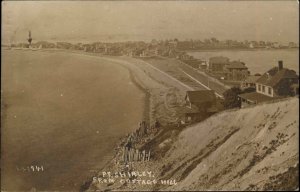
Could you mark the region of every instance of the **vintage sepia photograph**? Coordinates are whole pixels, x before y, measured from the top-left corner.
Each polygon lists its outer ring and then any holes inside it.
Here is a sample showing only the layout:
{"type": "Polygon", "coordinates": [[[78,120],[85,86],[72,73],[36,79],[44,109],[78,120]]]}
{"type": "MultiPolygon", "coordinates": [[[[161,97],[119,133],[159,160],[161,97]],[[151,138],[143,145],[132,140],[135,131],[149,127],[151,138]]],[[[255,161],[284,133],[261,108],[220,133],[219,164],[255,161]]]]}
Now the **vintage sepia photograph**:
{"type": "Polygon", "coordinates": [[[107,191],[299,191],[299,0],[171,0],[79,1],[11,1],[2,1],[1,34],[1,192],[17,191],[77,191],[84,192],[107,191]]]}

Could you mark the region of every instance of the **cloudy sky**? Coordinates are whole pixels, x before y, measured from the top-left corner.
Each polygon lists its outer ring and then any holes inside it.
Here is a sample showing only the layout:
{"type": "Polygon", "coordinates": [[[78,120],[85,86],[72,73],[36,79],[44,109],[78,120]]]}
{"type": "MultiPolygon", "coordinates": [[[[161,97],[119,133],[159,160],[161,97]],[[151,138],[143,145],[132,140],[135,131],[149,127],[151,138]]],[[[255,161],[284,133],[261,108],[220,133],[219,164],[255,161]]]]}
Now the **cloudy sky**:
{"type": "Polygon", "coordinates": [[[22,2],[18,1],[2,2],[2,40],[5,42],[15,42],[26,41],[28,34],[28,30],[31,30],[34,41],[42,40],[86,42],[87,41],[113,41],[144,40],[173,38],[186,39],[202,39],[214,37],[221,40],[229,39],[242,40],[255,40],[276,41],[284,43],[291,41],[298,41],[299,27],[299,3],[295,0],[290,1],[198,1],[122,1],[91,1],[87,2],[79,1],[67,1],[63,2],[51,1],[30,1],[22,2]]]}

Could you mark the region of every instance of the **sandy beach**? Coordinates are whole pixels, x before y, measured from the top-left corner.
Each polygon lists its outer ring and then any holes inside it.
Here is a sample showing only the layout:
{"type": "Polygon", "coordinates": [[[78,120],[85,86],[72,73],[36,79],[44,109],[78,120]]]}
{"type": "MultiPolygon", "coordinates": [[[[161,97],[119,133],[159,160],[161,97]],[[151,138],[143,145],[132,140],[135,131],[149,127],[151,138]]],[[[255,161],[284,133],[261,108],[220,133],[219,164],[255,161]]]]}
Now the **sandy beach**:
{"type": "MultiPolygon", "coordinates": [[[[140,59],[132,58],[134,57],[121,56],[115,57],[77,51],[58,50],[58,51],[79,56],[84,58],[88,57],[90,58],[112,62],[121,66],[129,70],[135,83],[144,91],[148,93],[149,97],[149,121],[150,125],[154,123],[155,120],[158,120],[164,125],[177,122],[178,118],[181,114],[179,109],[181,108],[184,102],[184,97],[187,90],[193,90],[193,88],[186,83],[176,78],[157,67],[151,64],[140,59]],[[167,95],[172,95],[173,99],[173,106],[169,105],[166,100],[167,95]],[[177,106],[175,104],[176,102],[177,106]]],[[[175,63],[170,62],[170,65],[176,66],[175,63]]],[[[48,51],[47,49],[42,51],[48,51]]],[[[56,50],[50,50],[52,52],[56,50]]]]}

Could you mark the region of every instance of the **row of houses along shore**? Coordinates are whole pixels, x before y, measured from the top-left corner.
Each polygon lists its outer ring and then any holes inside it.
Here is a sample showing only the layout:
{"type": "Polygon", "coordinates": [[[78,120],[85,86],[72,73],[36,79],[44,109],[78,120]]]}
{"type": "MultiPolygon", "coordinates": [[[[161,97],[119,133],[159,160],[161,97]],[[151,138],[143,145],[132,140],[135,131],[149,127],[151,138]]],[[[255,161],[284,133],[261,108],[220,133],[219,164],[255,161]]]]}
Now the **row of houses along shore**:
{"type": "MultiPolygon", "coordinates": [[[[105,55],[118,56],[125,55],[143,59],[159,57],[160,58],[175,58],[195,69],[200,71],[220,82],[227,87],[236,87],[247,91],[238,95],[242,107],[246,106],[279,99],[299,94],[299,77],[294,70],[284,68],[283,61],[278,61],[278,65],[273,67],[262,75],[259,74],[251,75],[245,63],[241,61],[230,61],[229,58],[221,56],[212,57],[208,59],[197,59],[189,55],[184,51],[182,51],[182,42],[176,39],[172,40],[160,41],[152,40],[149,44],[142,41],[132,42],[108,43],[97,43],[85,44],[79,43],[75,44],[64,42],[51,43],[46,41],[42,41],[34,43],[24,44],[10,45],[11,48],[21,47],[37,49],[48,48],[75,50],[97,53],[105,55]]],[[[184,121],[187,122],[198,121],[219,111],[223,110],[222,101],[215,95],[215,91],[211,90],[197,90],[195,91],[188,91],[185,98],[187,105],[184,121]]]]}
{"type": "MultiPolygon", "coordinates": [[[[254,105],[265,102],[274,101],[279,99],[291,97],[299,95],[299,77],[296,72],[287,68],[284,68],[283,61],[278,61],[278,65],[273,67],[262,75],[258,76],[249,76],[242,82],[238,88],[242,90],[251,89],[251,91],[238,95],[238,99],[242,102],[240,107],[245,107],[250,105],[254,105]]],[[[185,107],[182,111],[184,116],[179,117],[180,122],[178,122],[178,126],[189,124],[191,124],[202,121],[212,115],[224,110],[224,106],[222,104],[222,99],[217,97],[214,90],[198,90],[194,91],[187,91],[185,98],[185,107]]],[[[146,126],[146,122],[143,122],[138,130],[143,130],[144,135],[134,133],[128,136],[127,140],[123,145],[123,151],[121,161],[126,164],[133,161],[149,161],[151,155],[150,151],[140,151],[137,149],[131,147],[138,135],[142,138],[149,134],[149,130],[157,132],[160,126],[158,121],[156,119],[155,126],[150,128],[146,126]]]]}
{"type": "MultiPolygon", "coordinates": [[[[178,39],[166,40],[153,40],[149,43],[142,41],[135,41],[123,42],[107,43],[99,42],[83,44],[85,43],[77,43],[73,44],[68,42],[58,42],[54,43],[45,41],[32,42],[26,43],[11,44],[9,48],[18,48],[47,49],[58,49],[73,50],[96,53],[105,55],[116,56],[126,55],[132,57],[142,58],[144,59],[156,57],[176,58],[193,67],[204,71],[210,75],[230,85],[235,84],[235,85],[246,79],[250,74],[245,63],[241,61],[230,61],[229,58],[220,56],[202,59],[197,59],[183,51],[186,50],[192,50],[199,43],[205,47],[211,47],[209,45],[222,44],[222,41],[220,41],[215,38],[203,41],[179,41],[178,39]]],[[[280,47],[275,46],[277,42],[269,42],[259,41],[261,42],[251,41],[239,42],[237,41],[229,40],[224,43],[229,46],[227,48],[233,48],[235,44],[239,44],[248,45],[244,48],[249,48],[253,47],[252,44],[256,45],[265,46],[265,45],[275,49],[280,47]]],[[[289,45],[281,48],[298,48],[297,44],[290,42],[289,45]]]]}
{"type": "MultiPolygon", "coordinates": [[[[144,55],[152,54],[157,51],[164,51],[169,48],[175,48],[182,51],[185,50],[196,50],[219,49],[278,49],[295,48],[299,48],[299,44],[295,42],[289,42],[286,44],[282,44],[278,42],[264,41],[253,41],[247,40],[243,41],[231,40],[219,40],[213,37],[202,40],[196,39],[183,40],[173,39],[157,40],[153,39],[148,43],[141,41],[131,41],[123,42],[107,43],[103,42],[85,43],[74,43],[74,44],[67,42],[57,42],[37,41],[35,44],[30,42],[31,46],[37,48],[41,46],[44,48],[57,48],[62,47],[66,49],[75,49],[96,52],[105,52],[105,48],[109,52],[117,54],[121,54],[125,52],[129,52],[133,51],[133,54],[141,55],[146,54],[144,55]]],[[[9,46],[16,47],[28,47],[28,43],[13,43],[9,46]]],[[[29,37],[32,41],[31,33],[29,30],[29,37]]]]}
{"type": "MultiPolygon", "coordinates": [[[[244,80],[240,81],[240,85],[234,87],[241,90],[241,93],[237,95],[237,98],[240,103],[241,108],[266,102],[270,102],[286,98],[291,97],[299,96],[299,77],[294,70],[284,68],[283,61],[278,61],[278,65],[273,67],[263,74],[261,75],[249,75],[244,78],[244,80]]],[[[199,90],[197,91],[188,91],[185,98],[186,104],[187,109],[185,115],[185,122],[195,122],[200,121],[211,115],[220,111],[224,110],[224,106],[221,105],[222,101],[215,95],[213,90],[199,90]]],[[[245,69],[241,67],[241,71],[245,69]]]]}

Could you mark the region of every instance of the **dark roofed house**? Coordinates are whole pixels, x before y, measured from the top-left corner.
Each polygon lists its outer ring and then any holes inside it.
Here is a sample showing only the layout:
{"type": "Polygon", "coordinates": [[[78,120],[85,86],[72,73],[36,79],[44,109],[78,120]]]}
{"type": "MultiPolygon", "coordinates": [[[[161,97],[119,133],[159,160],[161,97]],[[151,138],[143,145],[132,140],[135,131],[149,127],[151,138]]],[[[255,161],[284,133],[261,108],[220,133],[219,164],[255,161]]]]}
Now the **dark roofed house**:
{"type": "Polygon", "coordinates": [[[229,63],[226,67],[228,69],[238,69],[243,70],[244,69],[248,69],[245,65],[245,63],[238,61],[233,61],[229,63]]]}
{"type": "Polygon", "coordinates": [[[227,80],[231,80],[238,81],[245,80],[249,74],[248,68],[246,67],[245,63],[238,61],[233,61],[226,65],[225,64],[225,69],[227,73],[226,74],[226,78],[227,80]]]}
{"type": "Polygon", "coordinates": [[[191,107],[187,107],[183,108],[182,112],[184,113],[184,122],[196,122],[200,120],[201,120],[199,110],[197,106],[193,105],[191,107]]]}
{"type": "Polygon", "coordinates": [[[185,98],[187,109],[186,107],[185,114],[185,121],[188,122],[194,122],[199,121],[218,111],[217,107],[216,106],[216,101],[217,99],[214,91],[210,90],[200,90],[198,91],[187,91],[185,98]]]}
{"type": "Polygon", "coordinates": [[[256,82],[256,92],[250,93],[252,94],[247,93],[239,95],[241,99],[242,103],[242,107],[247,105],[250,104],[255,104],[257,103],[289,96],[293,96],[297,94],[297,90],[295,92],[295,87],[297,89],[297,85],[299,85],[299,78],[295,71],[285,68],[283,68],[283,64],[282,61],[279,61],[278,66],[271,69],[260,77],[256,82]]]}
{"type": "Polygon", "coordinates": [[[256,90],[257,92],[271,97],[284,96],[290,96],[292,91],[291,86],[291,85],[295,84],[299,84],[299,78],[295,71],[285,68],[283,68],[283,64],[282,61],[279,61],[278,67],[275,67],[271,69],[266,73],[261,76],[257,81],[256,84],[256,90]]]}
{"type": "Polygon", "coordinates": [[[218,57],[211,57],[209,60],[209,70],[212,72],[223,72],[224,70],[225,65],[229,64],[229,58],[221,56],[216,56],[218,57]]]}
{"type": "Polygon", "coordinates": [[[201,90],[197,91],[187,91],[186,94],[185,98],[188,102],[191,106],[191,104],[196,105],[200,105],[206,102],[214,101],[215,99],[215,94],[213,90],[201,90]]]}

